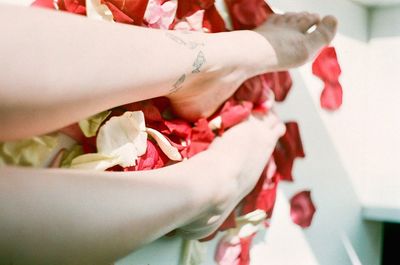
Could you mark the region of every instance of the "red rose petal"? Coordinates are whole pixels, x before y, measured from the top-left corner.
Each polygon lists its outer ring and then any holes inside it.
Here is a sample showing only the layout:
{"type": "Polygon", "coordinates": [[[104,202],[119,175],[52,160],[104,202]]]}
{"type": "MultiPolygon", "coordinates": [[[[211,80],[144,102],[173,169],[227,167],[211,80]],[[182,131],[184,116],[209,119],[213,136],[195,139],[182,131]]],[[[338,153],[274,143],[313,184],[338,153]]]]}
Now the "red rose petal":
{"type": "Polygon", "coordinates": [[[262,24],[273,12],[271,8],[266,4],[264,0],[225,0],[230,16],[232,23],[232,25],[235,30],[252,29],[262,24]]]}
{"type": "Polygon", "coordinates": [[[324,81],[331,82],[329,83],[334,83],[338,82],[339,77],[341,73],[341,69],[338,61],[336,51],[334,47],[325,47],[320,53],[315,60],[312,65],[312,71],[314,75],[315,75],[324,81]]]}
{"type": "Polygon", "coordinates": [[[285,124],[286,126],[286,133],[280,138],[274,151],[273,156],[277,166],[277,170],[283,180],[289,181],[293,181],[292,173],[292,169],[294,160],[298,157],[305,157],[302,143],[298,126],[297,122],[289,122],[285,124]]]}
{"type": "Polygon", "coordinates": [[[225,23],[223,19],[219,13],[214,5],[212,5],[212,6],[206,9],[205,10],[203,21],[203,28],[207,28],[210,33],[224,32],[226,29],[225,23]]]}
{"type": "Polygon", "coordinates": [[[281,72],[277,72],[265,74],[265,77],[269,86],[272,90],[273,91],[275,96],[275,100],[278,102],[284,101],[286,98],[292,86],[292,80],[289,72],[288,71],[285,71],[281,72]]]}
{"type": "Polygon", "coordinates": [[[114,21],[125,24],[135,24],[135,21],[129,16],[123,12],[116,6],[112,3],[107,1],[106,0],[104,4],[108,7],[112,14],[114,19],[114,21]]]}
{"type": "Polygon", "coordinates": [[[310,226],[315,212],[316,210],[314,205],[311,199],[310,191],[302,191],[293,196],[290,201],[291,207],[290,213],[293,221],[295,223],[303,228],[306,228],[310,226]]]}
{"type": "Polygon", "coordinates": [[[171,133],[186,140],[188,138],[191,136],[192,128],[189,122],[183,120],[173,119],[175,120],[164,121],[165,126],[167,127],[170,132],[171,133]]]}
{"type": "Polygon", "coordinates": [[[240,254],[239,260],[239,265],[249,265],[250,263],[250,247],[254,237],[255,237],[255,234],[253,234],[249,236],[244,238],[240,238],[241,253],[240,254]]]}
{"type": "Polygon", "coordinates": [[[106,4],[114,16],[114,20],[121,23],[138,25],[142,25],[143,21],[144,14],[148,4],[148,0],[123,1],[119,0],[102,0],[102,3],[106,4]]]}
{"type": "Polygon", "coordinates": [[[136,166],[135,170],[148,170],[160,168],[164,166],[169,160],[160,148],[152,142],[148,140],[147,143],[147,149],[145,154],[139,158],[136,166]]]}
{"type": "Polygon", "coordinates": [[[55,9],[54,3],[53,0],[37,0],[35,1],[30,5],[33,6],[47,8],[51,9],[55,9]]]}
{"type": "Polygon", "coordinates": [[[201,142],[210,143],[214,140],[215,136],[211,129],[209,127],[208,122],[206,119],[202,118],[203,119],[199,119],[195,124],[195,127],[192,128],[192,135],[191,139],[192,141],[201,142]]]}
{"type": "Polygon", "coordinates": [[[234,96],[236,100],[241,101],[241,100],[248,101],[249,101],[256,105],[259,105],[265,102],[268,98],[269,92],[271,88],[266,78],[266,75],[259,75],[245,81],[239,88],[236,92],[234,96]]]}
{"type": "Polygon", "coordinates": [[[325,86],[321,94],[320,101],[321,107],[327,110],[329,110],[333,111],[338,109],[342,105],[343,91],[341,86],[340,83],[330,84],[332,83],[325,83],[325,86]]]}
{"type": "Polygon", "coordinates": [[[80,15],[86,15],[86,4],[85,0],[59,0],[58,3],[59,9],[62,10],[72,13],[80,15]]]}
{"type": "Polygon", "coordinates": [[[322,108],[324,109],[333,111],[338,109],[342,104],[343,91],[339,81],[339,77],[341,73],[341,69],[338,61],[336,52],[334,47],[327,47],[320,53],[313,63],[312,68],[313,74],[320,78],[325,84],[322,92],[320,98],[320,103],[322,108]]]}
{"type": "Polygon", "coordinates": [[[214,4],[214,0],[178,0],[178,3],[176,17],[179,19],[190,16],[199,10],[205,10],[213,6],[214,4]]]}
{"type": "Polygon", "coordinates": [[[267,165],[264,169],[262,173],[260,178],[255,187],[243,200],[243,205],[241,211],[242,215],[255,211],[257,209],[264,210],[267,214],[268,218],[272,216],[273,209],[275,204],[277,187],[280,179],[279,174],[276,173],[276,166],[273,158],[267,165]]]}
{"type": "Polygon", "coordinates": [[[122,106],[121,108],[122,108],[127,111],[142,111],[144,115],[146,122],[151,121],[164,121],[164,119],[161,114],[159,110],[152,102],[153,101],[143,101],[139,102],[136,102],[122,106]]]}
{"type": "Polygon", "coordinates": [[[234,126],[235,125],[243,121],[249,117],[250,116],[253,104],[249,102],[242,102],[242,104],[238,104],[238,103],[232,100],[226,102],[222,108],[221,113],[220,112],[222,123],[222,128],[220,129],[224,130],[234,126]]]}

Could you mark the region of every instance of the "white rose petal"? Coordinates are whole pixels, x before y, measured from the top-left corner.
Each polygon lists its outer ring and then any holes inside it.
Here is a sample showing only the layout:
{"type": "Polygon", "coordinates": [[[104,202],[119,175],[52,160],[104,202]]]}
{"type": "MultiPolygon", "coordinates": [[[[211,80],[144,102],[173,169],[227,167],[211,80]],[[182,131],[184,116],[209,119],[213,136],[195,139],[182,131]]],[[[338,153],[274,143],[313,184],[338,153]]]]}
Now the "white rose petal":
{"type": "Polygon", "coordinates": [[[179,161],[183,160],[181,155],[176,147],[172,146],[166,137],[156,130],[155,130],[151,128],[147,128],[147,130],[148,134],[152,136],[156,141],[160,148],[168,157],[169,158],[174,161],[179,161]]]}
{"type": "Polygon", "coordinates": [[[104,124],[99,130],[96,142],[98,153],[92,154],[86,154],[75,158],[72,162],[71,168],[89,169],[104,170],[116,165],[120,165],[124,167],[135,166],[137,158],[146,152],[147,146],[147,136],[143,111],[136,111],[134,112],[126,112],[122,115],[113,117],[104,124]]]}
{"type": "Polygon", "coordinates": [[[98,152],[107,156],[118,156],[122,162],[121,166],[125,167],[134,165],[137,158],[145,153],[147,148],[147,136],[143,111],[136,111],[134,112],[126,112],[121,116],[113,117],[102,126],[99,130],[96,143],[98,152]]]}
{"type": "Polygon", "coordinates": [[[112,13],[109,8],[105,5],[101,4],[101,0],[86,0],[86,9],[87,17],[91,18],[92,19],[114,22],[112,13]]]}
{"type": "Polygon", "coordinates": [[[216,117],[209,122],[209,127],[212,131],[213,130],[221,129],[222,125],[222,117],[220,116],[218,116],[216,117]]]}

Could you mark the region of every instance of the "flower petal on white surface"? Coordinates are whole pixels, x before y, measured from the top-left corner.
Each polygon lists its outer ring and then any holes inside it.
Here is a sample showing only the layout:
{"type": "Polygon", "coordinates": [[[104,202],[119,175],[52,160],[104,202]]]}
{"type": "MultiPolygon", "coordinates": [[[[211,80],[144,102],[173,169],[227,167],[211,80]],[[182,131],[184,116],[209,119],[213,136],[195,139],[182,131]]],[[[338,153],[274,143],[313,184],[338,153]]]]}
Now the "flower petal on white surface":
{"type": "Polygon", "coordinates": [[[102,171],[119,164],[120,160],[116,157],[112,157],[97,153],[90,153],[92,154],[88,154],[82,155],[77,157],[72,160],[70,168],[75,169],[95,170],[102,171]]]}
{"type": "Polygon", "coordinates": [[[168,157],[169,158],[174,161],[180,161],[183,159],[177,148],[171,145],[171,144],[165,136],[156,130],[155,130],[151,128],[147,128],[147,130],[148,134],[152,136],[155,140],[161,149],[168,157]]]}
{"type": "Polygon", "coordinates": [[[121,167],[135,166],[137,158],[146,152],[147,144],[147,136],[143,111],[136,111],[134,112],[126,112],[120,116],[113,117],[100,128],[97,138],[97,149],[100,154],[111,157],[118,157],[121,167]]]}

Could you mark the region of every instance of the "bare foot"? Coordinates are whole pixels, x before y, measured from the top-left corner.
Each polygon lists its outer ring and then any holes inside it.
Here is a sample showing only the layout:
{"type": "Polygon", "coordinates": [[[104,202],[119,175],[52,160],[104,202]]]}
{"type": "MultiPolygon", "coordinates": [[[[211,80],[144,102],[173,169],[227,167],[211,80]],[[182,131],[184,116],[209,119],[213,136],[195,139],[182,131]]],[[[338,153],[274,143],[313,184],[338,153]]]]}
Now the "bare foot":
{"type": "Polygon", "coordinates": [[[265,23],[255,30],[267,39],[275,51],[278,61],[275,70],[285,70],[302,65],[303,64],[314,57],[319,50],[330,43],[336,34],[337,24],[336,18],[332,16],[326,16],[321,20],[318,14],[302,13],[287,13],[283,15],[274,15],[265,23]],[[316,26],[315,30],[308,32],[313,26],[316,26]]]}
{"type": "Polygon", "coordinates": [[[227,39],[218,39],[217,35],[214,45],[220,45],[220,53],[226,53],[226,58],[222,61],[204,68],[204,73],[187,75],[185,82],[180,89],[168,96],[170,98],[175,111],[180,116],[189,120],[195,120],[201,117],[207,117],[213,114],[224,101],[230,97],[245,80],[260,73],[284,70],[302,65],[309,60],[323,47],[329,44],[336,32],[337,22],[333,16],[326,16],[321,21],[318,15],[306,13],[289,13],[282,15],[273,15],[269,20],[254,31],[241,31],[226,33],[227,39]],[[308,32],[313,26],[317,26],[314,31],[308,32]],[[233,49],[235,53],[228,53],[233,49]]]}

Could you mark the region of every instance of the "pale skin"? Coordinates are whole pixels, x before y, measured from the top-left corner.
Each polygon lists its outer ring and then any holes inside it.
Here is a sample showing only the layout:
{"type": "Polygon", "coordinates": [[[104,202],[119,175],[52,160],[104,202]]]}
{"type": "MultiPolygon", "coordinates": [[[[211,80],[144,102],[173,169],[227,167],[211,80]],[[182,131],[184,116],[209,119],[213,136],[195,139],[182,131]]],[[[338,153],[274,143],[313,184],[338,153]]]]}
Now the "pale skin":
{"type": "MultiPolygon", "coordinates": [[[[178,114],[189,119],[208,116],[248,78],[264,72],[286,69],[303,64],[335,37],[336,21],[333,17],[320,18],[309,13],[276,15],[255,31],[212,34],[195,33],[187,34],[90,21],[81,17],[45,11],[5,6],[0,6],[0,31],[3,35],[0,47],[2,64],[7,66],[0,75],[0,141],[20,139],[53,131],[103,110],[127,103],[165,95],[170,98],[178,114]],[[314,25],[318,26],[313,33],[306,32],[314,25]]],[[[279,137],[284,133],[284,128],[273,113],[265,117],[253,117],[228,131],[214,142],[208,150],[184,162],[154,171],[127,173],[106,173],[40,169],[0,168],[0,263],[25,264],[93,264],[109,263],[172,230],[182,227],[186,237],[201,237],[213,232],[235,206],[254,186],[279,137]]]]}

